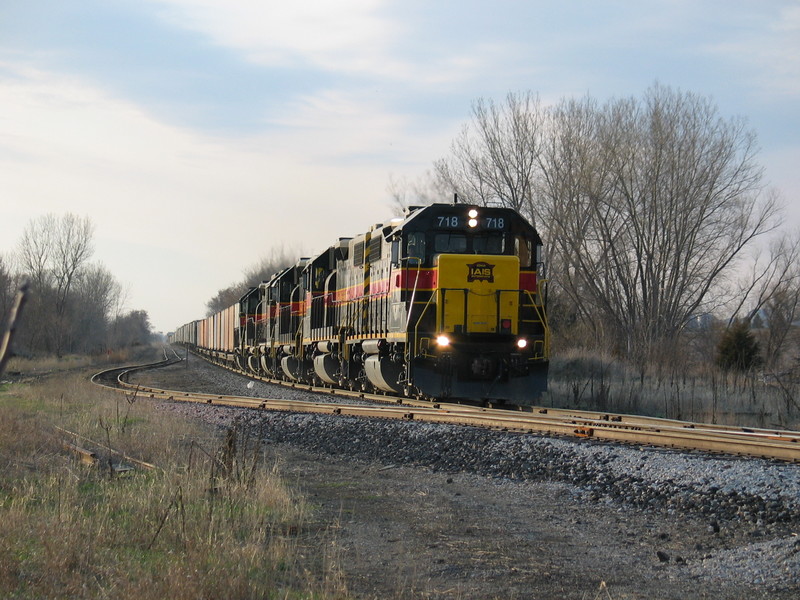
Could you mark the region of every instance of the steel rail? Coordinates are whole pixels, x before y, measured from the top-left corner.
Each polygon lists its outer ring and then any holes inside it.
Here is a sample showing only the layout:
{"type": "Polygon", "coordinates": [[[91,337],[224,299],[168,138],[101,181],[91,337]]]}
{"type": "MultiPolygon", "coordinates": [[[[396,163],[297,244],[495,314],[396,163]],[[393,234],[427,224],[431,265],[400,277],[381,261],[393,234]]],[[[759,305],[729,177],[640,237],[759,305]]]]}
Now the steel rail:
{"type": "Polygon", "coordinates": [[[644,426],[659,427],[666,427],[670,426],[701,430],[716,430],[730,432],[738,432],[746,434],[753,434],[783,436],[790,435],[795,437],[800,436],[800,432],[793,432],[785,430],[705,423],[654,417],[605,412],[554,408],[546,407],[532,407],[535,412],[545,413],[567,419],[582,419],[612,422],[621,422],[632,425],[637,424],[644,426]]]}
{"type": "MultiPolygon", "coordinates": [[[[367,405],[269,399],[167,390],[134,384],[125,381],[132,370],[168,365],[170,361],[156,363],[120,370],[114,389],[129,393],[131,389],[150,398],[267,410],[393,419],[489,428],[517,433],[558,435],[635,444],[800,462],[800,432],[725,427],[654,418],[540,408],[531,413],[442,403],[410,406],[404,398],[391,404],[367,405]]],[[[298,388],[319,391],[311,386],[294,385],[298,388]]],[[[368,394],[354,393],[350,395],[367,398],[368,394]]]]}
{"type": "MultiPolygon", "coordinates": [[[[487,407],[439,400],[434,402],[404,397],[390,396],[336,388],[318,387],[308,384],[278,380],[248,374],[231,367],[217,363],[212,363],[232,372],[267,383],[314,392],[355,398],[378,403],[421,408],[445,408],[461,412],[494,413],[523,415],[530,414],[547,415],[546,422],[561,421],[573,426],[607,429],[620,429],[629,430],[640,428],[647,430],[674,431],[682,429],[707,432],[726,436],[740,436],[742,440],[755,439],[771,439],[800,445],[800,432],[771,429],[711,424],[663,418],[595,411],[585,411],[536,406],[524,407],[517,406],[505,408],[487,407]]],[[[524,420],[524,416],[519,416],[519,420],[524,420]]]]}
{"type": "MultiPolygon", "coordinates": [[[[516,411],[546,415],[555,420],[561,419],[570,422],[583,421],[591,425],[595,420],[600,427],[603,421],[625,427],[645,426],[650,427],[679,427],[698,430],[704,429],[737,432],[767,436],[800,438],[800,433],[774,429],[721,425],[645,416],[596,411],[567,409],[539,406],[484,406],[456,401],[440,400],[434,401],[405,397],[328,387],[320,387],[305,383],[281,380],[252,374],[218,362],[208,361],[216,366],[257,381],[317,393],[323,393],[359,399],[370,402],[418,407],[456,406],[465,411],[490,412],[498,409],[502,412],[511,412],[516,411]]],[[[205,356],[194,353],[200,358],[208,360],[205,356]]]]}

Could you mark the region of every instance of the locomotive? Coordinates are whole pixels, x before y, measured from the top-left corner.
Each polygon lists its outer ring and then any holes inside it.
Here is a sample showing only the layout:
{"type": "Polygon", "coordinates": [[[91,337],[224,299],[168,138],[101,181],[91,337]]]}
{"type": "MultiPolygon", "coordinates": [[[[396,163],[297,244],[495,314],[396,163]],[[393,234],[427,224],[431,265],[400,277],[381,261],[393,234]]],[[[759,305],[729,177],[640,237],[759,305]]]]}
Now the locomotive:
{"type": "Polygon", "coordinates": [[[246,293],[238,303],[210,317],[181,326],[172,335],[172,341],[188,345],[218,361],[256,375],[297,382],[430,399],[462,399],[496,403],[531,404],[546,390],[549,359],[549,333],[544,302],[540,237],[532,225],[512,209],[452,203],[407,208],[403,217],[370,227],[368,231],[351,238],[342,238],[315,257],[302,259],[246,293]]]}

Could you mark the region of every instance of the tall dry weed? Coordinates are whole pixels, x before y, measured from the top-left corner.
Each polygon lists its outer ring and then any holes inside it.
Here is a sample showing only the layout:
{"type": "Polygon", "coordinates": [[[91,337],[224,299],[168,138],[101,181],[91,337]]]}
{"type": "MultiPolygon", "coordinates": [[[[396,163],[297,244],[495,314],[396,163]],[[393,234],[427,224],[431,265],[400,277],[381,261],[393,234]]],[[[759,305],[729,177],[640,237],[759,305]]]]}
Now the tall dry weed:
{"type": "Polygon", "coordinates": [[[645,371],[609,356],[573,351],[552,360],[548,394],[544,401],[553,406],[582,408],[593,410],[635,414],[721,424],[760,427],[800,428],[800,385],[756,372],[747,373],[723,372],[714,367],[698,366],[676,360],[665,361],[645,371]]]}
{"type": "Polygon", "coordinates": [[[0,460],[11,467],[0,472],[0,597],[31,598],[245,598],[340,597],[343,593],[341,579],[326,551],[313,551],[322,535],[309,531],[310,510],[304,500],[284,485],[275,467],[275,459],[267,455],[258,430],[238,423],[226,436],[158,409],[149,399],[121,396],[100,390],[78,375],[15,386],[0,393],[0,460]],[[99,466],[86,466],[61,446],[64,441],[90,446],[88,439],[158,467],[152,470],[118,471],[122,457],[99,448],[99,466]],[[76,433],[78,438],[60,433],[60,429],[76,433]]]}

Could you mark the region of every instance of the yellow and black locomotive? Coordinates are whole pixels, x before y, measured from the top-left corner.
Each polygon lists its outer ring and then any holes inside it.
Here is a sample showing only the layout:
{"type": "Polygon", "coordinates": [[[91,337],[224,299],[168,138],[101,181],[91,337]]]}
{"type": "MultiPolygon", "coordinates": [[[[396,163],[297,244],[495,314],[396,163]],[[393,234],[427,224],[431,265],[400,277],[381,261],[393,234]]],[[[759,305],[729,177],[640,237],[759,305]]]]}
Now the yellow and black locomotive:
{"type": "Polygon", "coordinates": [[[237,305],[217,315],[178,328],[174,340],[196,345],[199,349],[251,372],[276,378],[412,396],[531,404],[546,390],[549,352],[549,335],[541,286],[541,241],[535,229],[515,211],[505,208],[479,207],[455,203],[409,208],[404,216],[352,238],[343,238],[314,258],[304,259],[248,292],[237,305]],[[201,331],[226,331],[214,340],[201,331]]]}

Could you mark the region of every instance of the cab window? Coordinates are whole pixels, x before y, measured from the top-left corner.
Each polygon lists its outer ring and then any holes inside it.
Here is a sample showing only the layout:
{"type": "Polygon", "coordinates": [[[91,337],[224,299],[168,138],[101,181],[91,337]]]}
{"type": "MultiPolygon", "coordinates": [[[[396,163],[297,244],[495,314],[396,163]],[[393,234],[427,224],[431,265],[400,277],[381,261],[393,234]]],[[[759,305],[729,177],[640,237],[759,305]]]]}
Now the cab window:
{"type": "Polygon", "coordinates": [[[520,267],[531,267],[532,256],[531,241],[521,236],[517,236],[515,239],[515,254],[519,257],[520,267]]]}
{"type": "Polygon", "coordinates": [[[489,233],[491,234],[480,235],[473,238],[473,253],[478,254],[503,254],[505,249],[504,236],[502,233],[489,233]]]}
{"type": "Polygon", "coordinates": [[[323,290],[326,276],[326,272],[324,268],[320,267],[314,267],[314,276],[313,287],[314,291],[319,291],[323,290]]]}
{"type": "Polygon", "coordinates": [[[407,249],[406,256],[409,258],[417,258],[420,262],[424,261],[426,254],[426,247],[425,232],[412,232],[408,234],[407,245],[407,249]]]}
{"type": "Polygon", "coordinates": [[[444,232],[435,234],[434,249],[434,253],[465,253],[467,250],[467,240],[465,235],[460,233],[454,233],[444,232]]]}

